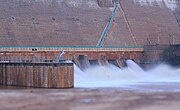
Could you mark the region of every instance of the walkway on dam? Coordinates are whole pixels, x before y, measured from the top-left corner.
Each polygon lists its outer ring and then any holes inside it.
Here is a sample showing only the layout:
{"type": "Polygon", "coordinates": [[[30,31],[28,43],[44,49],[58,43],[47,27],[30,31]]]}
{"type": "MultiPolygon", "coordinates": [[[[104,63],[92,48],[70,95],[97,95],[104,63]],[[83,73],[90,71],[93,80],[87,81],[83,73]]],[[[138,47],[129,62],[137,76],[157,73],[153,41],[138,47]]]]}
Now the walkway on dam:
{"type": "Polygon", "coordinates": [[[40,51],[38,52],[45,51],[62,51],[62,50],[71,52],[76,51],[90,51],[88,52],[93,51],[138,51],[142,52],[144,50],[143,47],[144,46],[105,46],[101,47],[97,46],[0,46],[0,52],[25,52],[40,51]]]}

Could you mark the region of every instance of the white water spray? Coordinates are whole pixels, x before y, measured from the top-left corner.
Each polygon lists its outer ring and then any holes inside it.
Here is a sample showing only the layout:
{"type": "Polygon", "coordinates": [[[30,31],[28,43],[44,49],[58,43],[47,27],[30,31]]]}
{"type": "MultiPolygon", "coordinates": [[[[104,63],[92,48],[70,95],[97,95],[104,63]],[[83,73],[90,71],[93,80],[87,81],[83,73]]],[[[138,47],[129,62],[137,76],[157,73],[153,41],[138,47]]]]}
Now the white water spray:
{"type": "Polygon", "coordinates": [[[176,69],[164,64],[159,65],[151,70],[145,71],[137,65],[137,64],[130,60],[127,60],[127,67],[121,69],[113,65],[105,66],[98,66],[92,67],[84,71],[81,71],[75,64],[75,87],[89,88],[104,87],[123,87],[129,85],[137,84],[154,83],[162,83],[167,82],[165,83],[174,82],[180,82],[180,69],[176,69]]]}

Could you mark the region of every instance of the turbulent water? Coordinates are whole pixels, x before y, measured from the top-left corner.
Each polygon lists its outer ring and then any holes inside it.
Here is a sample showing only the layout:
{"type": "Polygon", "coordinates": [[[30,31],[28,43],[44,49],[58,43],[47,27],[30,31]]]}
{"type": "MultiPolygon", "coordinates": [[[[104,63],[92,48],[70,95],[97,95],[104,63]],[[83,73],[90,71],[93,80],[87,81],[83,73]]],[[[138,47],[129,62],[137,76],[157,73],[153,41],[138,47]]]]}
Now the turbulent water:
{"type": "Polygon", "coordinates": [[[121,69],[113,65],[105,66],[96,66],[86,69],[88,70],[82,71],[75,65],[75,87],[80,88],[88,88],[111,87],[111,88],[116,87],[125,87],[135,85],[139,85],[155,84],[160,84],[158,85],[173,83],[180,83],[180,69],[178,68],[174,68],[167,65],[163,64],[158,65],[150,70],[148,70],[146,71],[139,67],[137,64],[130,60],[127,60],[126,63],[127,63],[127,67],[121,69]]]}

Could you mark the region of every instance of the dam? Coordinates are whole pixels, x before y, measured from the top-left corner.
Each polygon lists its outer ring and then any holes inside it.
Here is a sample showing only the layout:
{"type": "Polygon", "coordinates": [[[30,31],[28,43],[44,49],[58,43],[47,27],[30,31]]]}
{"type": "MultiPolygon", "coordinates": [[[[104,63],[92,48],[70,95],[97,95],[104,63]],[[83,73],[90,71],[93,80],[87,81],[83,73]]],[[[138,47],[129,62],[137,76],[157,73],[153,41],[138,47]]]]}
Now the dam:
{"type": "Polygon", "coordinates": [[[0,0],[0,100],[0,107],[4,110],[82,110],[115,110],[179,110],[180,100],[180,46],[180,0],[0,0]]]}
{"type": "MultiPolygon", "coordinates": [[[[0,0],[0,17],[0,42],[1,46],[96,46],[102,37],[107,25],[109,22],[113,12],[115,8],[112,0],[33,0],[29,1],[23,0],[0,0]]],[[[152,45],[161,44],[179,44],[180,42],[179,38],[180,34],[179,27],[179,12],[180,8],[178,0],[161,0],[145,0],[147,1],[139,0],[122,0],[116,11],[115,10],[116,14],[111,18],[113,19],[109,30],[103,43],[102,42],[103,46],[143,46],[148,44],[152,45]]]]}
{"type": "Polygon", "coordinates": [[[45,63],[49,64],[64,61],[71,61],[78,66],[81,70],[85,70],[93,65],[97,65],[106,66],[112,64],[120,68],[126,67],[126,60],[131,59],[140,66],[145,68],[152,64],[158,64],[159,62],[163,62],[174,65],[178,65],[180,63],[175,60],[179,58],[178,45],[180,44],[179,17],[179,0],[165,1],[153,1],[149,0],[145,2],[140,0],[82,0],[33,0],[29,1],[23,0],[0,0],[0,11],[1,9],[0,18],[0,61],[6,65],[8,61],[10,64],[14,62],[23,64],[30,63],[45,63]],[[169,53],[164,51],[169,48],[172,52],[175,48],[176,57],[172,57],[169,53]],[[63,59],[58,59],[62,51],[64,51],[63,59]],[[167,56],[170,60],[165,60],[167,56]]]}

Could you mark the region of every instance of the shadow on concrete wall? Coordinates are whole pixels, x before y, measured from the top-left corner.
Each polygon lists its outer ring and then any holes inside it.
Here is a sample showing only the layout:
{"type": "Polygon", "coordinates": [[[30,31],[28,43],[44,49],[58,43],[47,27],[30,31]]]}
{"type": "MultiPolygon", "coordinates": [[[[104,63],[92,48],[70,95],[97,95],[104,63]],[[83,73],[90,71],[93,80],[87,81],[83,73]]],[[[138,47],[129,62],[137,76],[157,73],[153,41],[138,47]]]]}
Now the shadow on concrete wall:
{"type": "Polygon", "coordinates": [[[171,65],[173,66],[177,66],[180,67],[180,45],[170,45],[168,48],[163,51],[160,55],[160,61],[171,65]]]}

